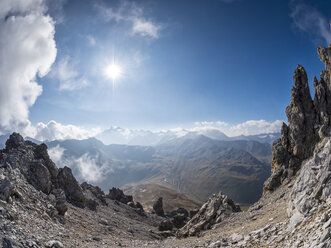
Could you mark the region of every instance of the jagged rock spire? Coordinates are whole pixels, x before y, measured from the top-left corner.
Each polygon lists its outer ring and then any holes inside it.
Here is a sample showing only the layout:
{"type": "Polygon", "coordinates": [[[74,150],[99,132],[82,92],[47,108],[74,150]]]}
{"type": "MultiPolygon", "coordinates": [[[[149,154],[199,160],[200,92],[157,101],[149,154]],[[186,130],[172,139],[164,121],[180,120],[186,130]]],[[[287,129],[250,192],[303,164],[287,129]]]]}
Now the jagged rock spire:
{"type": "Polygon", "coordinates": [[[309,89],[307,74],[304,68],[299,64],[294,73],[293,79],[295,84],[292,88],[291,95],[291,103],[286,109],[286,114],[288,118],[288,126],[284,122],[281,131],[282,137],[275,141],[272,148],[273,153],[272,168],[272,176],[265,182],[265,192],[271,191],[280,185],[284,181],[291,178],[300,168],[302,161],[312,156],[316,144],[325,137],[331,136],[331,130],[330,126],[331,120],[331,55],[331,44],[328,48],[318,47],[318,51],[319,57],[324,64],[326,69],[321,72],[321,78],[319,82],[315,76],[314,81],[315,95],[312,101],[309,89]]]}

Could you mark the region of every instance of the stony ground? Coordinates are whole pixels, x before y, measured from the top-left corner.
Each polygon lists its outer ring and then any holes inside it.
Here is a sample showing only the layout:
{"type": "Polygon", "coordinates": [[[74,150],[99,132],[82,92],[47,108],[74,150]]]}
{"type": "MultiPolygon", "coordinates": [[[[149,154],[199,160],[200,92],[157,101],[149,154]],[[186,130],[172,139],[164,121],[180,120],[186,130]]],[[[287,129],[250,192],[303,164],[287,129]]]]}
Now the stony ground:
{"type": "Polygon", "coordinates": [[[48,241],[55,240],[59,241],[66,247],[119,247],[124,241],[129,244],[132,240],[139,239],[145,242],[162,238],[158,233],[157,227],[161,220],[158,216],[147,213],[143,216],[139,214],[130,207],[119,202],[107,199],[108,206],[99,205],[96,212],[86,208],[82,209],[68,204],[69,208],[64,218],[60,216],[51,217],[54,208],[50,203],[49,196],[37,190],[29,184],[18,170],[12,170],[9,175],[7,169],[0,168],[0,184],[6,178],[12,182],[23,199],[16,199],[14,196],[11,204],[0,200],[0,237],[5,237],[19,242],[26,247],[45,247],[48,241]]]}

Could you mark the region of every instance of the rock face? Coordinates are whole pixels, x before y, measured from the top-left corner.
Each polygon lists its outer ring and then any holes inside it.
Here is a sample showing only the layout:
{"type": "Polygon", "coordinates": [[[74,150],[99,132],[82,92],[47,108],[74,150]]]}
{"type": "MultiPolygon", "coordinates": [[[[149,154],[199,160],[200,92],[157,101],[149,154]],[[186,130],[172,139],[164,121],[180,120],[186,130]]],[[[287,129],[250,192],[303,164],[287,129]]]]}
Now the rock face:
{"type": "Polygon", "coordinates": [[[323,142],[316,147],[317,152],[314,156],[303,163],[300,171],[300,175],[296,178],[289,197],[288,212],[288,216],[291,217],[290,222],[289,229],[292,230],[300,224],[307,217],[314,213],[321,206],[326,203],[331,194],[331,158],[330,154],[331,148],[331,138],[325,138],[323,142]]]}
{"type": "Polygon", "coordinates": [[[275,141],[272,148],[273,155],[272,166],[272,176],[266,182],[264,186],[264,194],[274,190],[284,182],[288,182],[296,173],[301,167],[302,162],[313,155],[316,144],[325,138],[330,136],[331,128],[330,129],[331,117],[331,85],[330,81],[331,65],[330,59],[331,47],[326,48],[322,47],[318,48],[319,59],[325,64],[326,70],[321,71],[321,78],[319,82],[315,76],[314,80],[315,96],[313,101],[309,90],[307,74],[305,70],[302,66],[298,65],[294,73],[293,79],[295,83],[292,89],[291,96],[291,103],[286,109],[286,114],[288,118],[288,125],[283,123],[281,134],[281,138],[275,141]]]}
{"type": "Polygon", "coordinates": [[[236,212],[241,212],[240,207],[234,203],[231,199],[219,192],[218,194],[214,194],[200,209],[196,215],[194,215],[192,219],[181,229],[177,232],[176,236],[180,238],[197,235],[200,231],[210,229],[213,225],[221,222],[224,218],[228,217],[231,213],[236,212]]]}
{"type": "MultiPolygon", "coordinates": [[[[54,163],[51,160],[47,152],[47,146],[44,144],[37,145],[30,141],[26,141],[17,133],[12,133],[6,143],[6,148],[0,153],[0,162],[10,169],[17,169],[25,176],[29,183],[33,185],[36,189],[41,191],[46,194],[53,194],[56,198],[56,208],[61,216],[65,214],[66,208],[65,199],[63,199],[63,193],[67,201],[79,207],[85,207],[85,203],[86,199],[83,193],[83,190],[73,175],[70,168],[66,167],[58,169],[54,163]]],[[[19,195],[16,191],[6,186],[5,198],[12,195],[19,195]]]]}

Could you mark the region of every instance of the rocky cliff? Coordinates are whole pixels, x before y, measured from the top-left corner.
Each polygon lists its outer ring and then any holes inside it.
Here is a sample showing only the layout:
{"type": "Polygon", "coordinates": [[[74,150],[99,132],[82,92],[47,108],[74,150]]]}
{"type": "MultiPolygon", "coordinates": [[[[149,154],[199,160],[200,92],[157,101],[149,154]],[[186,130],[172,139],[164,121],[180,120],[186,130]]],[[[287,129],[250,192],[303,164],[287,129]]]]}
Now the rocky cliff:
{"type": "Polygon", "coordinates": [[[295,84],[292,89],[291,94],[291,103],[286,109],[286,114],[288,118],[288,126],[284,122],[281,131],[281,137],[275,141],[272,147],[273,156],[272,163],[272,175],[265,184],[265,192],[272,191],[286,181],[290,180],[297,172],[301,167],[303,161],[316,153],[315,149],[317,144],[327,137],[330,137],[331,109],[331,85],[330,81],[331,65],[330,57],[331,49],[329,45],[329,48],[319,47],[318,52],[319,57],[324,64],[326,69],[321,72],[320,81],[314,76],[314,81],[315,95],[313,100],[311,97],[308,82],[308,78],[305,69],[299,64],[294,73],[293,79],[295,84]]]}

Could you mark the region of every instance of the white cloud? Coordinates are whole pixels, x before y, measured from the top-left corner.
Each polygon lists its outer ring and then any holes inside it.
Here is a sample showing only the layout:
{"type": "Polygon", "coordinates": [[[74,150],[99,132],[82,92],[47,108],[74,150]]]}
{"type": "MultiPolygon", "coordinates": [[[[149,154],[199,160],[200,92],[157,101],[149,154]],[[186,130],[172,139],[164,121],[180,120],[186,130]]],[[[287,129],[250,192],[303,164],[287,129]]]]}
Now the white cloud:
{"type": "Polygon", "coordinates": [[[132,32],[134,34],[139,34],[142,36],[149,36],[153,38],[158,38],[159,36],[159,31],[160,27],[159,26],[154,24],[151,22],[147,21],[137,18],[136,17],[133,21],[132,32]]]}
{"type": "Polygon", "coordinates": [[[77,176],[80,181],[86,181],[91,183],[95,183],[99,181],[103,180],[108,173],[112,172],[112,170],[108,164],[104,163],[105,164],[100,164],[98,155],[94,156],[90,156],[86,153],[81,156],[77,158],[71,156],[64,158],[63,154],[64,154],[65,149],[59,145],[48,149],[48,153],[51,159],[57,166],[57,167],[61,167],[68,166],[78,172],[77,176]]]}
{"type": "Polygon", "coordinates": [[[59,145],[56,146],[48,149],[48,153],[52,161],[59,167],[62,161],[63,154],[65,150],[64,148],[63,148],[59,145]]]}
{"type": "Polygon", "coordinates": [[[187,129],[191,131],[201,132],[211,130],[216,130],[220,131],[224,133],[230,137],[242,135],[253,135],[267,133],[271,133],[280,132],[283,121],[277,120],[273,122],[269,122],[264,120],[249,120],[242,123],[236,124],[230,124],[222,121],[210,122],[203,121],[194,123],[195,127],[187,129]]]}
{"type": "Polygon", "coordinates": [[[97,42],[96,43],[96,39],[91,35],[89,35],[86,37],[89,45],[91,46],[95,46],[97,42]]]}
{"type": "Polygon", "coordinates": [[[41,122],[39,123],[35,126],[30,126],[28,136],[34,137],[36,139],[42,141],[48,140],[49,141],[55,140],[74,139],[84,139],[95,136],[96,134],[100,132],[100,129],[96,128],[88,129],[81,127],[73,125],[64,125],[55,121],[52,120],[46,124],[41,122]]]}
{"type": "Polygon", "coordinates": [[[313,35],[318,38],[323,38],[329,45],[331,42],[331,34],[328,20],[317,10],[313,7],[306,4],[295,1],[291,1],[291,6],[292,10],[290,15],[296,28],[309,34],[309,35],[313,35]]]}
{"type": "Polygon", "coordinates": [[[279,120],[277,120],[273,122],[268,122],[264,120],[250,120],[243,123],[231,126],[229,129],[229,135],[231,136],[246,135],[253,135],[265,133],[271,133],[280,132],[283,121],[279,120]]]}
{"type": "Polygon", "coordinates": [[[97,9],[102,16],[106,21],[125,22],[129,24],[131,29],[131,35],[139,35],[143,37],[151,38],[155,39],[159,38],[160,32],[162,26],[150,20],[147,20],[144,16],[144,12],[142,8],[133,3],[130,3],[126,1],[122,1],[119,7],[116,9],[99,5],[95,5],[97,9]]]}
{"type": "Polygon", "coordinates": [[[51,77],[56,79],[59,83],[59,90],[71,91],[79,89],[86,87],[89,83],[87,79],[83,76],[79,75],[78,71],[75,69],[76,65],[76,64],[69,56],[65,56],[57,62],[55,67],[52,70],[50,74],[51,77]]]}
{"type": "Polygon", "coordinates": [[[111,171],[110,167],[108,165],[104,164],[100,166],[98,165],[97,164],[98,157],[93,158],[88,155],[89,154],[84,154],[84,155],[74,160],[74,163],[78,170],[80,174],[80,178],[87,182],[94,183],[103,180],[105,175],[111,171]]]}
{"type": "Polygon", "coordinates": [[[45,14],[46,8],[43,0],[2,0],[0,3],[0,71],[1,78],[0,83],[0,129],[5,130],[18,130],[23,126],[29,125],[28,121],[29,109],[35,102],[37,98],[42,92],[42,87],[36,81],[36,77],[44,77],[48,72],[55,59],[57,51],[54,39],[54,23],[50,16],[45,14]]]}

